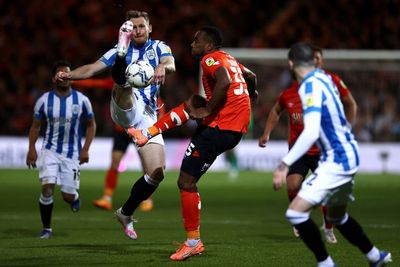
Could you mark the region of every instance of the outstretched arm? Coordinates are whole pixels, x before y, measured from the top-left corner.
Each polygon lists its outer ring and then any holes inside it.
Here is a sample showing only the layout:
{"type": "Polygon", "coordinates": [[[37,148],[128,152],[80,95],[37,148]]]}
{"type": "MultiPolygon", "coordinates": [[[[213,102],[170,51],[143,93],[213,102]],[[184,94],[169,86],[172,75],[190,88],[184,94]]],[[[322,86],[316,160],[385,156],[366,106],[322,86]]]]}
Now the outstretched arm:
{"type": "Polygon", "coordinates": [[[282,114],[283,108],[279,105],[279,101],[278,100],[270,111],[267,119],[263,134],[262,135],[259,139],[259,146],[262,147],[266,147],[266,143],[269,141],[270,135],[272,131],[278,122],[280,118],[281,112],[282,114]]]}
{"type": "Polygon", "coordinates": [[[81,66],[75,69],[68,73],[64,72],[58,72],[56,75],[56,79],[61,80],[67,79],[76,80],[84,79],[92,77],[99,73],[103,72],[107,67],[102,61],[98,60],[94,62],[93,63],[81,66]]]}

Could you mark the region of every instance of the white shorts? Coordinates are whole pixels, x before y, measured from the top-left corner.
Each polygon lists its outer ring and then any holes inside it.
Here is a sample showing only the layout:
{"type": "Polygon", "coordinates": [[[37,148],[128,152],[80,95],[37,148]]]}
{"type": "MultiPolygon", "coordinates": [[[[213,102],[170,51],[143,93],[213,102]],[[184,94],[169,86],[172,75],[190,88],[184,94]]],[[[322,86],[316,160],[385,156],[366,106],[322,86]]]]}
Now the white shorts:
{"type": "Polygon", "coordinates": [[[354,185],[354,179],[353,181],[354,174],[339,174],[335,172],[335,168],[332,163],[320,163],[318,167],[313,174],[312,174],[303,182],[298,195],[305,200],[313,205],[336,206],[345,205],[349,202],[355,200],[352,194],[354,185]]]}
{"type": "MultiPolygon", "coordinates": [[[[157,111],[151,108],[143,102],[140,98],[133,94],[133,107],[127,110],[121,109],[116,103],[113,97],[111,96],[110,107],[111,116],[114,122],[125,129],[132,127],[139,129],[145,129],[153,125],[157,120],[157,111]]],[[[149,143],[155,143],[159,144],[164,145],[164,141],[162,135],[160,134],[149,140],[149,143]]]]}
{"type": "Polygon", "coordinates": [[[63,156],[47,149],[42,149],[39,156],[38,163],[39,175],[39,179],[42,185],[49,184],[56,184],[61,186],[61,191],[68,193],[74,193],[75,190],[79,189],[80,181],[80,169],[79,162],[76,160],[70,159],[63,156]]]}

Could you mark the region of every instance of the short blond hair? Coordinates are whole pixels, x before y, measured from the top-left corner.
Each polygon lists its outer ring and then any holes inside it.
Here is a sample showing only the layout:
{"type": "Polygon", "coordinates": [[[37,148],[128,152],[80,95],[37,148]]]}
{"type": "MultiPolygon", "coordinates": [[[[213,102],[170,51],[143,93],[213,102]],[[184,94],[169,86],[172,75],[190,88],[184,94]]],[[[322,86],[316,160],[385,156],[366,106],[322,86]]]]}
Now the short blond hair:
{"type": "Polygon", "coordinates": [[[137,18],[142,17],[149,23],[150,23],[150,19],[148,13],[144,11],[130,10],[128,10],[126,14],[126,20],[129,20],[133,18],[137,18]]]}

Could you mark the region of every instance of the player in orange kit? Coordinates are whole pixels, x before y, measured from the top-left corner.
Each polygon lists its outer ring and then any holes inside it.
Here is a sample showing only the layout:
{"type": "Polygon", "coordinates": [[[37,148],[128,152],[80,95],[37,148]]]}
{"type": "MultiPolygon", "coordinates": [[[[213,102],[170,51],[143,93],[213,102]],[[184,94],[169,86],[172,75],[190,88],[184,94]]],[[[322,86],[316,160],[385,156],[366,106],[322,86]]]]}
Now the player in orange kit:
{"type": "Polygon", "coordinates": [[[193,96],[189,100],[172,110],[154,124],[154,127],[142,130],[131,129],[130,133],[137,142],[144,143],[150,138],[161,132],[183,124],[190,118],[201,120],[188,146],[183,159],[178,180],[178,185],[181,195],[182,213],[187,239],[170,257],[171,260],[180,261],[192,256],[199,254],[205,250],[200,237],[200,196],[197,187],[197,183],[201,177],[209,168],[218,156],[224,152],[235,147],[239,142],[243,134],[247,132],[250,116],[250,97],[256,99],[258,95],[256,89],[256,75],[238,62],[235,58],[220,50],[222,43],[222,35],[216,27],[203,27],[197,32],[191,45],[193,57],[201,61],[202,81],[206,96],[206,101],[197,95],[193,96]]]}
{"type": "MultiPolygon", "coordinates": [[[[269,113],[263,135],[259,139],[259,146],[264,148],[269,140],[271,132],[279,120],[280,116],[285,109],[287,111],[289,119],[289,138],[288,140],[289,148],[292,147],[304,128],[303,121],[303,115],[302,108],[298,91],[299,85],[297,81],[294,81],[291,87],[283,91],[278,98],[278,100],[269,113]]],[[[314,172],[318,164],[320,152],[317,146],[313,145],[308,152],[292,165],[289,170],[287,178],[287,187],[288,197],[290,202],[295,198],[301,186],[301,184],[309,171],[314,172]]],[[[352,123],[356,115],[357,105],[349,90],[339,76],[329,73],[328,72],[338,89],[342,103],[344,104],[347,120],[352,123]]],[[[324,222],[323,228],[326,241],[330,243],[336,243],[337,241],[333,232],[333,228],[332,224],[327,223],[326,216],[326,208],[322,205],[321,210],[323,214],[324,222]]],[[[316,67],[321,68],[323,62],[322,49],[313,45],[316,67]]],[[[298,231],[294,228],[294,234],[298,237],[298,231]]]]}

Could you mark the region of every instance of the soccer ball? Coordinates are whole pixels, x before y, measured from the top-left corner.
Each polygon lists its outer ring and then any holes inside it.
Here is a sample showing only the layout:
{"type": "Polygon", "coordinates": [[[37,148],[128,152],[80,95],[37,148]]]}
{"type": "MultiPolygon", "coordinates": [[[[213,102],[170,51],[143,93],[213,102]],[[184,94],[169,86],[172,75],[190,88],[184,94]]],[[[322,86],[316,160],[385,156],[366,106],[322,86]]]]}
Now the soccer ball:
{"type": "Polygon", "coordinates": [[[133,87],[138,88],[142,88],[148,86],[152,81],[154,74],[154,70],[152,66],[148,61],[139,60],[129,64],[126,69],[125,74],[127,82],[133,87]]]}

